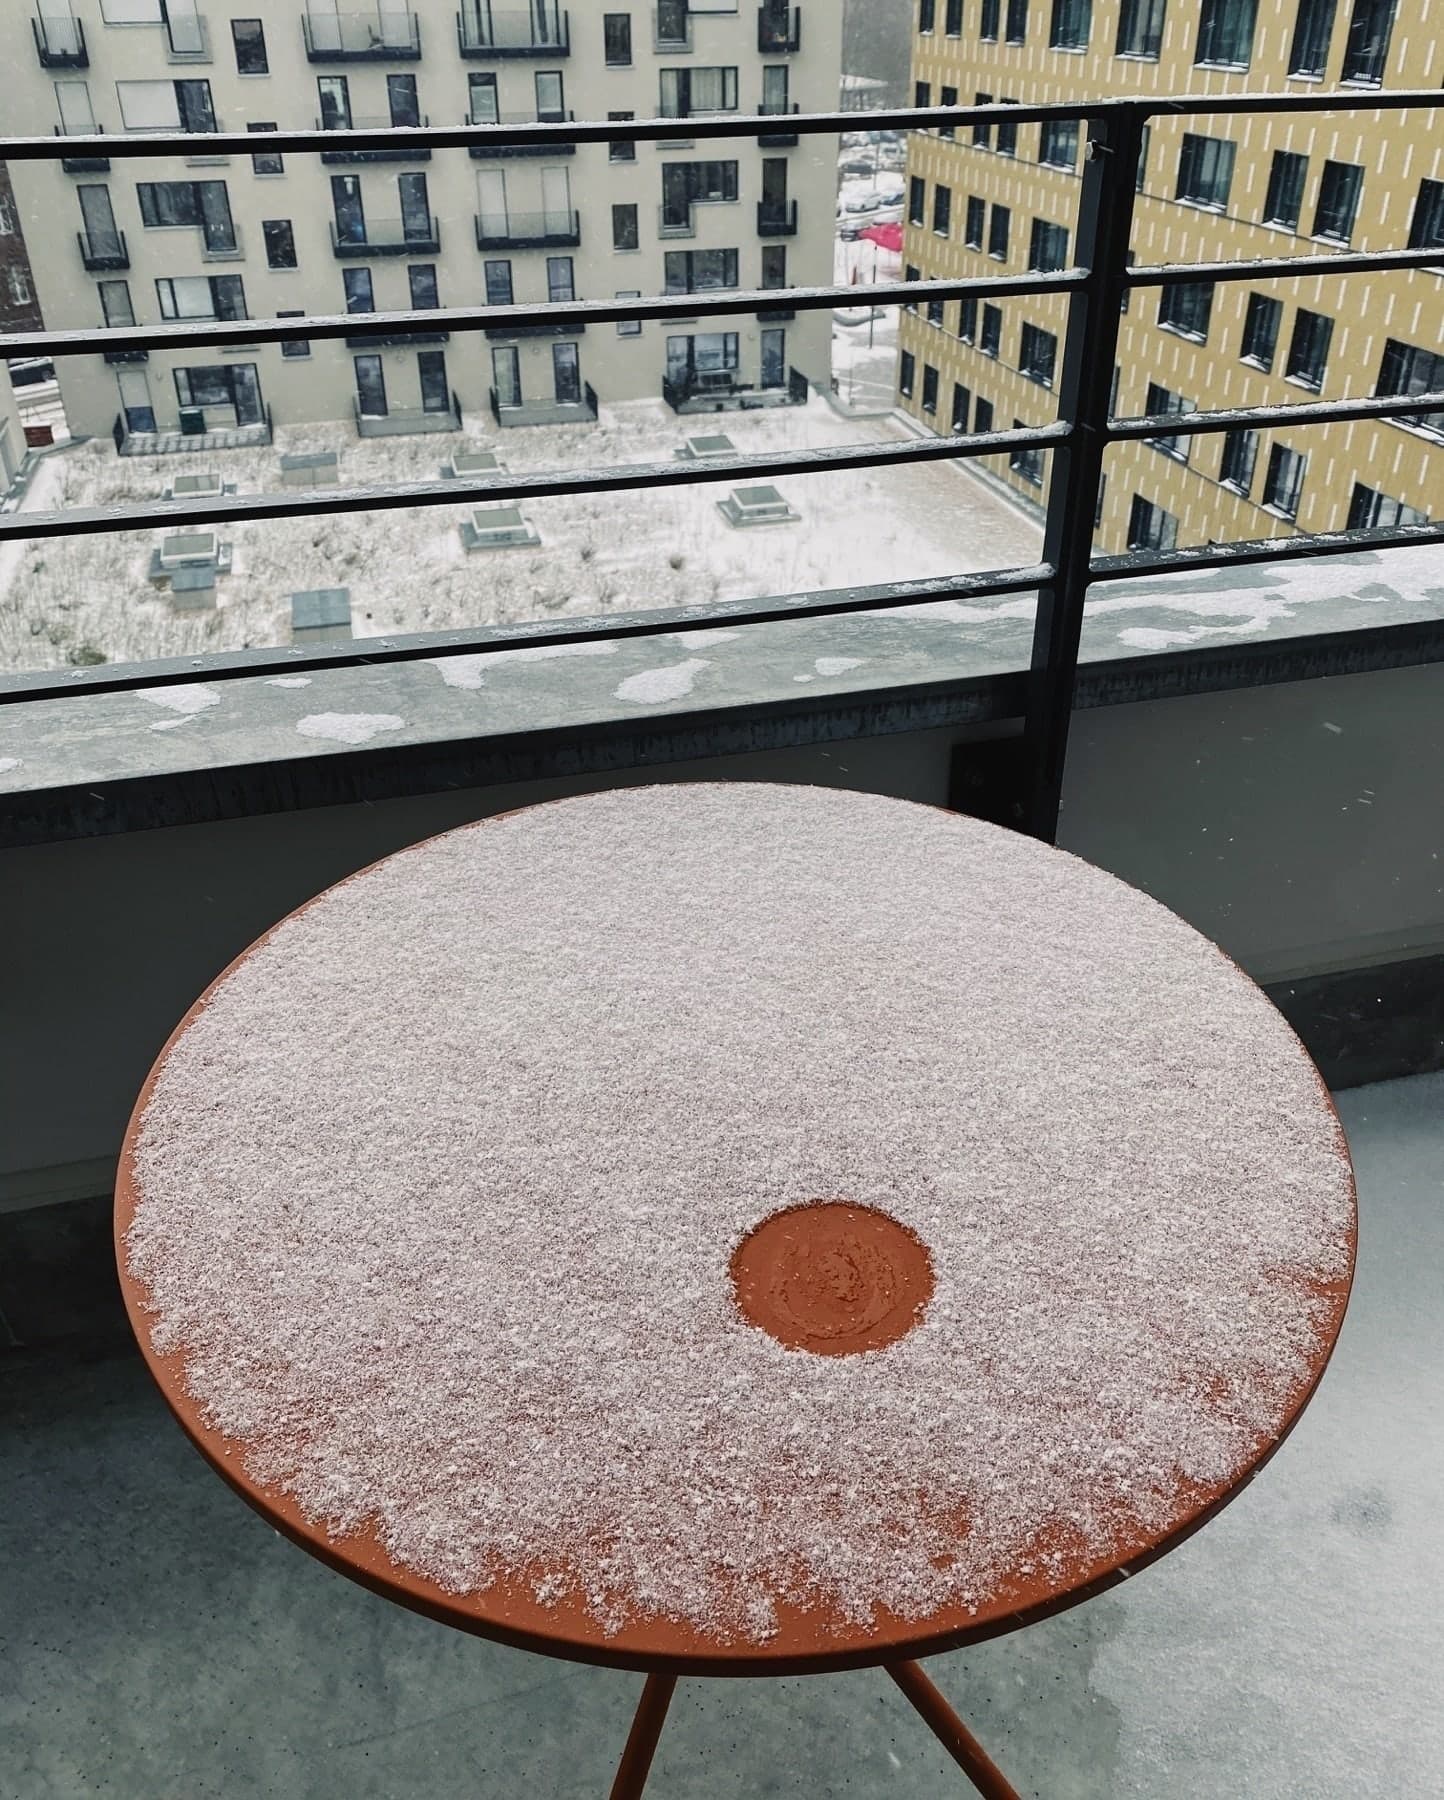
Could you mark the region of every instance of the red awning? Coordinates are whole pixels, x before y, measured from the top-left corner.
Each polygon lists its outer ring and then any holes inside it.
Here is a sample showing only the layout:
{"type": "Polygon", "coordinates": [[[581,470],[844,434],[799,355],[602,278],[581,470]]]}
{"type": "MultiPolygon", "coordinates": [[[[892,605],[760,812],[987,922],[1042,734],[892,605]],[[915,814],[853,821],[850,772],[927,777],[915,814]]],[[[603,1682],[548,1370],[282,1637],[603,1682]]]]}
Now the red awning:
{"type": "Polygon", "coordinates": [[[903,226],[897,222],[886,222],[871,225],[864,228],[858,234],[861,239],[871,240],[881,248],[897,253],[901,253],[903,238],[903,226]]]}

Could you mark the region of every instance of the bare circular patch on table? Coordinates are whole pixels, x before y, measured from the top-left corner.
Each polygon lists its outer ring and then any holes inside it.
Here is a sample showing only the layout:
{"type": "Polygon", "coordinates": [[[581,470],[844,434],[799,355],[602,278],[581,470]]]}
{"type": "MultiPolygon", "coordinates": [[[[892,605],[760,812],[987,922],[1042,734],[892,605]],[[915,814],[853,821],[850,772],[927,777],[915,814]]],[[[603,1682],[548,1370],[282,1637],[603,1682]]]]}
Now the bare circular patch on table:
{"type": "Polygon", "coordinates": [[[737,1304],[744,1318],[789,1348],[836,1356],[880,1349],[902,1338],[919,1323],[935,1288],[929,1252],[915,1234],[879,1210],[838,1201],[816,1201],[773,1214],[747,1235],[731,1258],[731,1275],[737,1304]]]}

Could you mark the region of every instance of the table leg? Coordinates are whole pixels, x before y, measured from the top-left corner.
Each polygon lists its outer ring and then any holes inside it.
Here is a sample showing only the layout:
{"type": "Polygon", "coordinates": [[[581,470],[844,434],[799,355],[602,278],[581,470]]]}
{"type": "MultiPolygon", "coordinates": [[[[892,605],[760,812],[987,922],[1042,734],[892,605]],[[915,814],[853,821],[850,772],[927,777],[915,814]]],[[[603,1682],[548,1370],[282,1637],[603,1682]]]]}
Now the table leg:
{"type": "Polygon", "coordinates": [[[676,1676],[649,1673],[611,1791],[610,1800],[640,1800],[676,1683],[676,1676]]]}
{"type": "Polygon", "coordinates": [[[887,1671],[934,1733],[986,1800],[1022,1800],[1017,1792],[1008,1782],[918,1663],[913,1660],[884,1664],[887,1671]]]}

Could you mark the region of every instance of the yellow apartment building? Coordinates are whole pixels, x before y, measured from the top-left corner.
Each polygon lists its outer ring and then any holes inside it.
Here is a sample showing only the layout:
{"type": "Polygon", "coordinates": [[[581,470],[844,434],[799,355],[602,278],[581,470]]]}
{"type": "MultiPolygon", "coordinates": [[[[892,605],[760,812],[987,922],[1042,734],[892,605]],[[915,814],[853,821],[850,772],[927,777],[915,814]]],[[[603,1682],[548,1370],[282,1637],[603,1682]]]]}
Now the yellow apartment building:
{"type": "MultiPolygon", "coordinates": [[[[1439,88],[1444,81],[1444,0],[962,0],[915,0],[915,104],[1050,103],[1109,96],[1337,91],[1354,98],[1382,87],[1439,88]]],[[[1131,246],[1136,263],[1268,258],[1444,245],[1444,106],[1418,111],[1154,119],[1147,142],[1131,246]]],[[[1444,389],[1444,269],[1140,289],[1122,320],[1113,411],[1126,416],[1444,389]]],[[[1096,540],[1105,552],[1418,521],[1444,512],[1444,411],[1401,422],[1379,420],[1120,443],[1109,450],[1096,540]]],[[[1083,160],[1080,125],[1034,124],[911,134],[903,257],[909,278],[944,279],[1069,265],[1083,160]]],[[[1062,295],[924,305],[901,314],[898,404],[937,432],[1001,429],[1053,420],[1067,300],[1062,295]]],[[[1040,451],[984,464],[1025,501],[1042,502],[1047,461],[1040,451]]]]}

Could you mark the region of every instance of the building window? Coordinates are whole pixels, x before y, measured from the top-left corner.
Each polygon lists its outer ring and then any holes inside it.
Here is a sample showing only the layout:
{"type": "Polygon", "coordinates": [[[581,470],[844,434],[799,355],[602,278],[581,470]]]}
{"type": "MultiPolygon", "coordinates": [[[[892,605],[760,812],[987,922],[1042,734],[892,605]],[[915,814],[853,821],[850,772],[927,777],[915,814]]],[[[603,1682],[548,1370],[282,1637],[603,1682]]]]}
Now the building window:
{"type": "Polygon", "coordinates": [[[1219,210],[1226,208],[1230,189],[1236,148],[1232,140],[1184,133],[1179,160],[1176,198],[1219,210]]]}
{"type": "Polygon", "coordinates": [[[960,37],[962,33],[963,0],[946,0],[945,11],[945,34],[952,37],[960,37]]]}
{"type": "Polygon", "coordinates": [[[1357,214],[1364,173],[1363,166],[1326,160],[1323,168],[1313,225],[1313,235],[1347,243],[1350,239],[1357,214]]]}
{"type": "MultiPolygon", "coordinates": [[[[1444,390],[1444,356],[1387,338],[1375,391],[1376,396],[1411,395],[1444,390]]],[[[1393,422],[1444,441],[1444,409],[1407,417],[1396,418],[1393,422]]]]}
{"type": "Polygon", "coordinates": [[[908,216],[910,223],[921,226],[926,223],[926,182],[924,178],[912,175],[909,179],[909,193],[908,216]]]}
{"type": "Polygon", "coordinates": [[[1029,323],[1023,323],[1020,334],[1019,370],[1026,377],[1046,387],[1053,386],[1056,359],[1057,339],[1055,334],[1029,323]]]}
{"type": "Polygon", "coordinates": [[[1009,208],[995,204],[991,208],[989,223],[988,254],[993,258],[1005,261],[1008,253],[1011,212],[1009,208]]]}
{"type": "MultiPolygon", "coordinates": [[[[439,308],[439,289],[436,266],[432,264],[408,265],[408,284],[411,307],[415,310],[431,310],[439,308]]],[[[570,258],[561,260],[570,262],[570,258]]],[[[567,295],[558,297],[571,298],[567,295]]]]}
{"type": "Polygon", "coordinates": [[[987,203],[974,194],[969,194],[967,206],[963,210],[963,241],[970,250],[981,250],[983,246],[983,229],[988,213],[987,203]]]}
{"type": "Polygon", "coordinates": [[[1341,81],[1377,86],[1382,82],[1386,66],[1395,11],[1394,0],[1355,0],[1346,42],[1341,77],[1341,81]]]}
{"type": "Polygon", "coordinates": [[[631,15],[626,13],[605,13],[603,17],[604,45],[604,60],[607,67],[630,66],[632,61],[631,15]]]}
{"type": "Polygon", "coordinates": [[[1139,153],[1135,173],[1135,192],[1144,192],[1151,139],[1151,127],[1146,123],[1141,127],[1139,153]]]}
{"type": "Polygon", "coordinates": [[[950,434],[961,435],[966,433],[971,400],[970,389],[955,382],[952,387],[950,414],[950,434]]]}
{"type": "Polygon", "coordinates": [[[6,271],[11,301],[17,305],[27,303],[34,297],[27,271],[20,266],[12,265],[6,271]]]}
{"type": "Polygon", "coordinates": [[[735,202],[738,197],[738,165],[736,161],[709,160],[698,162],[674,163],[665,166],[663,176],[664,201],[670,198],[676,204],[714,203],[735,202]]]}
{"type": "Polygon", "coordinates": [[[945,237],[949,235],[951,211],[951,189],[938,183],[934,188],[933,199],[932,228],[935,234],[945,237]]]}
{"type": "MultiPolygon", "coordinates": [[[[996,149],[999,155],[1016,156],[1018,126],[1014,123],[1000,120],[997,125],[996,149]]],[[[1020,103],[1014,99],[1000,97],[1000,105],[1016,105],[1020,103]]]]}
{"type": "Polygon", "coordinates": [[[1239,358],[1267,372],[1272,368],[1282,314],[1282,302],[1258,293],[1250,293],[1247,304],[1239,358]]]}
{"type": "Polygon", "coordinates": [[[1271,447],[1264,484],[1262,505],[1292,520],[1297,516],[1307,464],[1306,454],[1291,450],[1278,442],[1271,447]]]}
{"type": "Polygon", "coordinates": [[[914,105],[918,108],[928,108],[931,104],[931,84],[926,81],[916,81],[914,85],[914,105]]]}
{"type": "Polygon", "coordinates": [[[787,250],[785,244],[764,244],[761,251],[761,288],[766,289],[782,289],[788,286],[786,267],[787,250]]]}
{"type": "Polygon", "coordinates": [[[292,221],[288,219],[262,220],[262,230],[268,267],[277,270],[294,269],[298,266],[292,221]]]}
{"type": "Polygon", "coordinates": [[[568,256],[548,256],[546,260],[547,280],[547,295],[549,303],[566,303],[576,300],[573,257],[568,256]]]}
{"type": "Polygon", "coordinates": [[[1335,14],[1336,0],[1299,0],[1288,65],[1289,74],[1321,78],[1325,73],[1335,14]]]}
{"type": "Polygon", "coordinates": [[[0,193],[0,235],[13,235],[17,230],[18,223],[13,200],[8,194],[0,193]]]}
{"type": "Polygon", "coordinates": [[[109,328],[131,327],[136,324],[127,280],[119,279],[98,282],[97,286],[104,323],[109,328]]]}
{"type": "Polygon", "coordinates": [[[934,415],[937,410],[939,383],[938,369],[925,363],[923,370],[922,399],[922,411],[934,415]]]}
{"type": "MultiPolygon", "coordinates": [[[[991,124],[986,122],[974,123],[972,139],[974,147],[991,148],[991,124]]],[[[987,93],[977,92],[975,96],[975,104],[979,106],[991,105],[993,96],[987,93]]]]}
{"type": "Polygon", "coordinates": [[[1263,222],[1296,230],[1298,225],[1307,170],[1307,156],[1278,150],[1273,156],[1263,214],[1263,222]]]}
{"type": "Polygon", "coordinates": [[[189,132],[215,132],[217,127],[209,82],[203,79],[173,80],[118,80],[116,86],[124,129],[129,131],[178,130],[189,132]]]}
{"type": "Polygon", "coordinates": [[[915,372],[915,358],[911,352],[901,351],[899,359],[899,390],[902,396],[910,398],[914,392],[915,372]]]}
{"type": "MultiPolygon", "coordinates": [[[[608,140],[608,161],[613,162],[631,162],[636,160],[636,144],[630,140],[608,140]]],[[[609,111],[607,117],[609,121],[628,121],[635,118],[634,111],[609,111]]]]}
{"type": "Polygon", "coordinates": [[[1246,498],[1250,493],[1257,456],[1258,434],[1255,430],[1235,429],[1224,434],[1219,477],[1221,484],[1234,490],[1246,498]]]}
{"type": "MultiPolygon", "coordinates": [[[[1009,466],[1011,470],[1032,485],[1041,486],[1043,477],[1043,453],[1040,447],[1014,447],[1009,454],[1009,466]]],[[[1015,418],[1013,425],[1014,430],[1026,430],[1026,422],[1015,418]]]]}
{"type": "Polygon", "coordinates": [[[1159,323],[1161,327],[1200,342],[1206,341],[1213,301],[1213,283],[1179,283],[1162,289],[1159,304],[1159,323]]]}
{"type": "Polygon", "coordinates": [[[976,297],[969,297],[959,301],[958,334],[961,341],[968,344],[974,344],[977,334],[977,325],[978,303],[976,297]]]}
{"type": "Polygon", "coordinates": [[[1091,0],[1053,0],[1049,40],[1050,47],[1082,50],[1088,46],[1091,23],[1091,0]]]}
{"type": "Polygon", "coordinates": [[[940,326],[944,325],[944,302],[940,299],[929,299],[926,304],[926,319],[929,324],[940,326]]]}
{"type": "MultiPolygon", "coordinates": [[[[1145,413],[1151,417],[1184,415],[1196,411],[1196,403],[1151,381],[1147,387],[1145,413]]],[[[1189,455],[1189,438],[1176,434],[1163,433],[1149,437],[1146,441],[1158,450],[1176,460],[1186,462],[1189,455]]]]}
{"type": "Polygon", "coordinates": [[[1129,550],[1171,551],[1176,546],[1178,523],[1176,517],[1160,507],[1135,494],[1131,502],[1127,544],[1129,550]]]}
{"type": "MultiPolygon", "coordinates": [[[[281,153],[271,152],[252,153],[251,160],[253,173],[260,176],[280,175],[284,173],[284,161],[281,153]]],[[[277,131],[277,124],[273,122],[248,122],[246,131],[257,133],[277,131]]]]}
{"type": "Polygon", "coordinates": [[[634,204],[615,204],[611,207],[613,247],[615,251],[634,251],[639,249],[638,207],[634,204]]]}
{"type": "Polygon", "coordinates": [[[934,32],[936,17],[936,0],[919,0],[919,6],[918,29],[920,33],[926,34],[934,32]]]}
{"type": "MultiPolygon", "coordinates": [[[[959,93],[956,87],[944,85],[940,87],[939,104],[945,107],[954,107],[958,105],[959,93]]],[[[955,141],[955,125],[947,124],[938,127],[938,136],[944,140],[955,141]]]]}
{"type": "MultiPolygon", "coordinates": [[[[299,338],[283,341],[280,347],[282,357],[288,359],[298,359],[309,358],[311,354],[311,344],[309,339],[299,338]]],[[[277,318],[297,318],[305,316],[301,309],[277,310],[277,318]]]]}
{"type": "Polygon", "coordinates": [[[258,19],[235,19],[230,20],[237,71],[241,75],[267,75],[269,70],[262,20],[258,19]]]}
{"type": "Polygon", "coordinates": [[[1393,499],[1357,481],[1353,488],[1346,529],[1353,530],[1388,528],[1426,523],[1429,515],[1419,509],[1393,499]]]}
{"type": "Polygon", "coordinates": [[[345,309],[348,314],[365,314],[375,311],[373,279],[370,269],[365,267],[352,267],[343,270],[343,286],[345,298],[345,309]]]}
{"type": "Polygon", "coordinates": [[[1124,0],[1116,43],[1116,55],[1157,60],[1159,56],[1164,20],[1166,0],[1124,0]]]}
{"type": "MultiPolygon", "coordinates": [[[[619,337],[623,336],[630,337],[642,335],[642,320],[633,319],[616,321],[616,332],[619,337]]],[[[641,294],[640,290],[617,290],[615,296],[618,300],[640,298],[641,294]]]]}
{"type": "Polygon", "coordinates": [[[1444,250],[1444,181],[1426,181],[1419,182],[1419,197],[1414,203],[1414,215],[1409,224],[1409,249],[1414,250],[1431,250],[1437,245],[1444,250]]]}
{"type": "Polygon", "coordinates": [[[660,74],[660,114],[664,117],[688,117],[705,113],[736,112],[738,102],[738,72],[735,66],[710,66],[685,69],[661,69],[660,74]]]}
{"type": "Polygon", "coordinates": [[[994,408],[991,402],[979,396],[976,402],[974,430],[978,434],[986,434],[992,432],[994,420],[994,408]]]}
{"type": "Polygon", "coordinates": [[[982,327],[979,347],[983,354],[996,358],[1000,353],[1002,322],[1002,311],[997,305],[984,304],[982,311],[982,327]]]}
{"type": "MultiPolygon", "coordinates": [[[[921,272],[915,265],[905,265],[904,274],[904,283],[913,283],[921,280],[921,272]]],[[[911,313],[916,314],[916,302],[909,301],[904,303],[904,310],[911,313]]]]}
{"type": "Polygon", "coordinates": [[[1107,482],[1106,474],[1100,473],[1096,500],[1095,504],[1094,523],[1095,532],[1101,526],[1107,482]]]}
{"type": "Polygon", "coordinates": [[[1005,39],[1009,45],[1022,45],[1026,42],[1028,14],[1028,0],[1007,0],[1005,39]]]}
{"type": "Polygon", "coordinates": [[[505,306],[513,304],[514,289],[511,263],[509,259],[489,259],[484,261],[483,268],[486,303],[490,306],[505,306]]]}
{"type": "Polygon", "coordinates": [[[1219,65],[1234,68],[1246,68],[1250,65],[1256,18],[1256,0],[1203,0],[1194,61],[1200,65],[1219,65]]]}
{"type": "Polygon", "coordinates": [[[979,34],[980,39],[986,41],[998,41],[1001,6],[999,0],[981,0],[980,11],[979,34]]]}
{"type": "Polygon", "coordinates": [[[1040,125],[1039,162],[1046,165],[1072,170],[1077,167],[1079,130],[1078,120],[1046,120],[1040,125]]]}
{"type": "MultiPolygon", "coordinates": [[[[350,104],[348,79],[343,76],[325,76],[316,78],[321,130],[345,130],[351,128],[352,118],[350,104]]],[[[472,96],[475,103],[475,88],[473,84],[472,96]]]]}
{"type": "Polygon", "coordinates": [[[1064,269],[1067,265],[1069,232],[1066,226],[1035,217],[1031,227],[1028,266],[1030,270],[1045,272],[1064,269]]]}
{"type": "Polygon", "coordinates": [[[720,289],[734,289],[739,287],[737,249],[702,249],[687,251],[669,251],[664,254],[664,291],[668,293],[688,293],[720,289]]]}
{"type": "Polygon", "coordinates": [[[1318,391],[1322,385],[1334,324],[1332,317],[1298,308],[1285,369],[1285,376],[1312,390],[1318,391]]]}
{"type": "Polygon", "coordinates": [[[161,318],[165,320],[210,320],[233,321],[247,318],[242,279],[238,274],[212,277],[157,278],[156,287],[161,318]]]}

